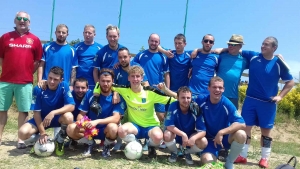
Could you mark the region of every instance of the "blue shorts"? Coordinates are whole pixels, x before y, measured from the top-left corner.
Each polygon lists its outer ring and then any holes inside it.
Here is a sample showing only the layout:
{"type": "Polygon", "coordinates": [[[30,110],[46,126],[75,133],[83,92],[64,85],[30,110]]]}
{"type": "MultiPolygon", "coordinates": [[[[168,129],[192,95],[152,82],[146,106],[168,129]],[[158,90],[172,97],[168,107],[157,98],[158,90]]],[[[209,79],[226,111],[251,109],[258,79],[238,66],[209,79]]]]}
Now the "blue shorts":
{"type": "MultiPolygon", "coordinates": [[[[213,139],[206,139],[208,140],[208,144],[206,148],[200,153],[202,154],[206,153],[210,153],[212,154],[216,157],[218,157],[218,153],[220,149],[221,150],[222,149],[221,145],[217,145],[217,149],[214,145],[214,143],[213,139]]],[[[224,149],[230,149],[231,144],[228,141],[229,135],[225,135],[224,137],[223,135],[222,145],[223,143],[224,149]]]]}
{"type": "Polygon", "coordinates": [[[99,131],[98,135],[92,138],[96,139],[105,140],[105,135],[104,131],[106,127],[107,126],[101,128],[97,128],[99,131]]]}
{"type": "Polygon", "coordinates": [[[164,113],[166,112],[165,109],[166,111],[165,107],[167,107],[163,104],[157,103],[154,104],[155,108],[155,112],[164,113]]]}
{"type": "MultiPolygon", "coordinates": [[[[177,136],[177,134],[175,138],[176,142],[177,143],[179,144],[182,145],[182,137],[181,136],[177,136]]],[[[197,133],[197,131],[195,131],[191,134],[187,134],[188,138],[190,138],[192,134],[197,133]]]]}
{"type": "Polygon", "coordinates": [[[149,137],[148,132],[155,127],[160,127],[158,126],[143,127],[142,127],[136,124],[131,122],[136,128],[138,131],[137,135],[135,136],[137,139],[141,139],[144,138],[149,139],[149,137]]]}
{"type": "MultiPolygon", "coordinates": [[[[60,115],[55,115],[51,122],[49,126],[45,128],[45,129],[57,127],[61,127],[61,123],[60,125],[59,120],[60,115]]],[[[34,119],[35,118],[32,118],[27,121],[27,122],[33,125],[37,128],[38,128],[36,123],[34,119]]],[[[42,122],[44,119],[45,118],[42,118],[42,122]]]]}
{"type": "Polygon", "coordinates": [[[276,106],[275,102],[268,102],[260,100],[259,100],[249,97],[246,96],[243,106],[242,110],[242,114],[241,114],[244,119],[247,126],[254,126],[254,125],[258,126],[262,128],[270,129],[273,128],[276,115],[276,106]]]}

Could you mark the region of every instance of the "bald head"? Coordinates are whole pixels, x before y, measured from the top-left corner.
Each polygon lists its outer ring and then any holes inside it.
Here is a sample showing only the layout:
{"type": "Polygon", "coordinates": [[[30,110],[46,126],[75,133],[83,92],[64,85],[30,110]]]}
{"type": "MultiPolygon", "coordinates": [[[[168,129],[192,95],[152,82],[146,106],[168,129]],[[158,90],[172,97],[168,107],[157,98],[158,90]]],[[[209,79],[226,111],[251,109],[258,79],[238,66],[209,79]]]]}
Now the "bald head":
{"type": "Polygon", "coordinates": [[[158,52],[158,47],[160,44],[160,38],[158,34],[153,33],[153,34],[150,35],[148,40],[149,50],[151,52],[158,52]]]}

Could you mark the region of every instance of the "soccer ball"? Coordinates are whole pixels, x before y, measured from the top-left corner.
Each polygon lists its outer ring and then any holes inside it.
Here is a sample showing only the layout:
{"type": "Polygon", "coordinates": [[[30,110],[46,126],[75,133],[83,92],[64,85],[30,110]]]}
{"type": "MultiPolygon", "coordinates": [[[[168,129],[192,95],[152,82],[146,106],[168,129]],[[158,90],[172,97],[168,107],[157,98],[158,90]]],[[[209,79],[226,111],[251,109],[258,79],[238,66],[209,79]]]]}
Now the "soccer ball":
{"type": "Polygon", "coordinates": [[[139,142],[135,141],[131,141],[133,142],[128,143],[125,148],[124,151],[125,156],[129,159],[132,160],[139,159],[142,155],[142,146],[139,142]]]}
{"type": "Polygon", "coordinates": [[[55,149],[55,145],[53,140],[49,139],[48,139],[47,143],[43,144],[40,144],[39,141],[36,142],[34,146],[34,150],[35,154],[38,154],[36,155],[40,156],[44,157],[49,156],[53,153],[55,149]]]}

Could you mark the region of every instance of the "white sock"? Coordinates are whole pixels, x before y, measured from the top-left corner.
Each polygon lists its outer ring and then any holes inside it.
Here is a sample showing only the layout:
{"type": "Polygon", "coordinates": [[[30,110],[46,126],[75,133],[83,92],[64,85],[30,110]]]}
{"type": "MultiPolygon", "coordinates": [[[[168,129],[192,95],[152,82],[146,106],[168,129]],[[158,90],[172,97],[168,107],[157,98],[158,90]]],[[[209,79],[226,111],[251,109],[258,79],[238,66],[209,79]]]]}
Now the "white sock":
{"type": "Polygon", "coordinates": [[[107,138],[105,138],[104,145],[106,145],[106,146],[111,144],[114,143],[114,140],[111,140],[107,138]]]}
{"type": "Polygon", "coordinates": [[[167,142],[165,140],[165,144],[170,151],[176,154],[177,154],[177,148],[175,139],[171,140],[173,141],[167,142]]]}
{"type": "Polygon", "coordinates": [[[271,148],[261,147],[261,154],[262,158],[264,158],[268,159],[270,155],[271,151],[271,148]]]}
{"type": "Polygon", "coordinates": [[[192,147],[185,150],[185,154],[189,153],[190,154],[197,153],[203,151],[202,149],[198,148],[196,144],[195,143],[192,147]]]}
{"type": "Polygon", "coordinates": [[[149,144],[148,145],[153,147],[157,147],[161,144],[159,143],[160,144],[155,144],[151,138],[149,138],[149,144]]]}
{"type": "Polygon", "coordinates": [[[248,154],[249,144],[244,144],[244,148],[240,154],[240,156],[245,157],[243,158],[247,158],[248,154]]]}
{"type": "Polygon", "coordinates": [[[137,140],[136,139],[134,134],[127,134],[124,138],[120,138],[127,143],[137,140]]]}
{"type": "Polygon", "coordinates": [[[61,127],[54,127],[53,130],[54,128],[53,132],[54,130],[54,137],[52,138],[55,138],[57,134],[58,134],[61,129],[61,127]]]}

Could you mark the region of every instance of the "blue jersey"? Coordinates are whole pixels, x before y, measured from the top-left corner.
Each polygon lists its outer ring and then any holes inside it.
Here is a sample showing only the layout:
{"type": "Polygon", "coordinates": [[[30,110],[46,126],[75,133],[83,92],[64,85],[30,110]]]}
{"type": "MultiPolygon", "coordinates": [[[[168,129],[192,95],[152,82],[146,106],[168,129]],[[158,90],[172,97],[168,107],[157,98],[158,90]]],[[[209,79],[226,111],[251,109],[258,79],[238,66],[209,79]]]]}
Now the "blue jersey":
{"type": "MultiPolygon", "coordinates": [[[[79,105],[79,110],[87,113],[86,115],[92,120],[100,119],[104,119],[113,115],[113,113],[118,113],[121,115],[123,115],[126,108],[126,105],[122,97],[121,96],[121,101],[117,104],[112,104],[113,94],[112,92],[109,96],[105,96],[101,94],[100,95],[100,99],[99,97],[101,108],[102,106],[102,112],[98,116],[93,112],[90,111],[90,104],[93,98],[93,93],[90,89],[86,94],[82,101],[80,107],[79,105]]],[[[108,124],[100,124],[96,126],[98,129],[103,128],[108,124]]]]}
{"type": "MultiPolygon", "coordinates": [[[[114,79],[114,83],[120,85],[130,85],[130,82],[128,80],[128,72],[122,69],[122,68],[119,64],[119,68],[118,69],[114,69],[114,73],[115,77],[114,79]]],[[[141,65],[132,61],[130,62],[130,66],[132,66],[136,65],[140,66],[141,65]]],[[[148,81],[147,75],[144,75],[143,80],[144,81],[148,81]]]]}
{"type": "Polygon", "coordinates": [[[189,69],[191,68],[191,64],[190,53],[191,55],[192,51],[185,51],[181,54],[177,54],[175,50],[171,52],[175,55],[174,56],[173,58],[168,58],[169,63],[170,77],[170,90],[174,91],[175,93],[180,87],[184,86],[188,86],[189,79],[188,77],[189,69]]]}
{"type": "Polygon", "coordinates": [[[66,105],[70,104],[75,105],[75,103],[72,95],[69,89],[69,85],[65,82],[61,82],[58,86],[56,90],[51,90],[47,88],[45,91],[37,86],[34,87],[32,101],[30,110],[34,111],[38,111],[42,113],[41,114],[42,119],[46,117],[51,111],[61,108],[65,105],[66,105]]]}
{"type": "Polygon", "coordinates": [[[248,68],[248,63],[246,59],[241,56],[241,54],[235,55],[237,56],[232,55],[227,52],[220,54],[219,59],[219,64],[217,70],[217,76],[221,77],[224,81],[225,92],[222,94],[228,98],[238,98],[238,88],[241,76],[242,76],[243,71],[247,68],[248,68]]]}
{"type": "Polygon", "coordinates": [[[109,46],[110,45],[107,45],[100,49],[97,53],[94,59],[93,67],[96,68],[100,69],[99,70],[103,68],[113,68],[113,67],[118,61],[118,50],[123,47],[125,47],[119,44],[118,43],[118,48],[116,50],[112,50],[109,46]]]}
{"type": "Polygon", "coordinates": [[[76,48],[76,55],[78,59],[78,67],[76,73],[76,78],[84,78],[88,80],[88,84],[91,85],[95,85],[94,79],[93,76],[93,65],[94,59],[97,53],[103,46],[95,42],[93,43],[95,44],[87,45],[83,42],[81,42],[73,46],[76,48]]]}
{"type": "Polygon", "coordinates": [[[162,82],[164,82],[164,74],[167,72],[169,72],[169,67],[168,60],[166,56],[159,52],[155,53],[150,52],[149,50],[146,50],[139,53],[134,57],[133,61],[140,64],[144,70],[146,75],[147,75],[148,81],[151,87],[152,86],[156,84],[156,85],[162,82]]]}
{"type": "Polygon", "coordinates": [[[212,104],[210,100],[210,95],[200,95],[195,99],[196,103],[200,106],[202,111],[206,127],[206,136],[209,140],[210,139],[215,137],[219,131],[230,126],[232,123],[236,122],[241,123],[245,123],[244,120],[239,114],[237,110],[230,100],[228,99],[224,96],[221,97],[220,101],[216,104],[212,104]]]}
{"type": "Polygon", "coordinates": [[[76,96],[74,89],[72,92],[73,99],[74,97],[75,104],[75,108],[73,112],[74,120],[76,120],[78,115],[80,112],[79,107],[81,103],[82,100],[78,100],[76,96]]]}
{"type": "Polygon", "coordinates": [[[217,68],[218,64],[219,55],[215,54],[206,54],[198,53],[197,57],[191,60],[192,68],[192,75],[189,84],[189,86],[191,90],[193,95],[206,94],[208,94],[208,84],[211,78],[214,76],[216,68],[217,68]]]}
{"type": "Polygon", "coordinates": [[[170,126],[174,126],[188,135],[188,136],[193,134],[195,132],[195,128],[197,132],[204,131],[206,131],[206,128],[204,123],[203,116],[201,115],[198,117],[197,117],[189,111],[188,112],[187,114],[183,114],[180,108],[179,102],[178,101],[174,101],[176,102],[171,103],[168,110],[166,118],[164,124],[165,127],[170,126]]]}
{"type": "Polygon", "coordinates": [[[293,78],[289,71],[277,57],[273,57],[273,59],[271,60],[266,60],[261,53],[259,53],[251,51],[242,51],[242,56],[246,58],[249,62],[249,82],[246,94],[248,96],[259,99],[265,101],[270,101],[272,96],[273,97],[277,95],[278,91],[278,83],[280,78],[284,81],[288,81],[293,79],[293,78]]]}
{"type": "Polygon", "coordinates": [[[60,45],[55,42],[51,42],[49,43],[44,45],[43,48],[43,54],[42,59],[45,63],[44,69],[43,72],[43,78],[45,81],[48,77],[48,74],[53,66],[57,66],[63,69],[64,71],[64,75],[63,80],[68,83],[70,82],[72,68],[74,68],[78,66],[78,60],[74,48],[68,44],[64,45],[60,45]]]}

